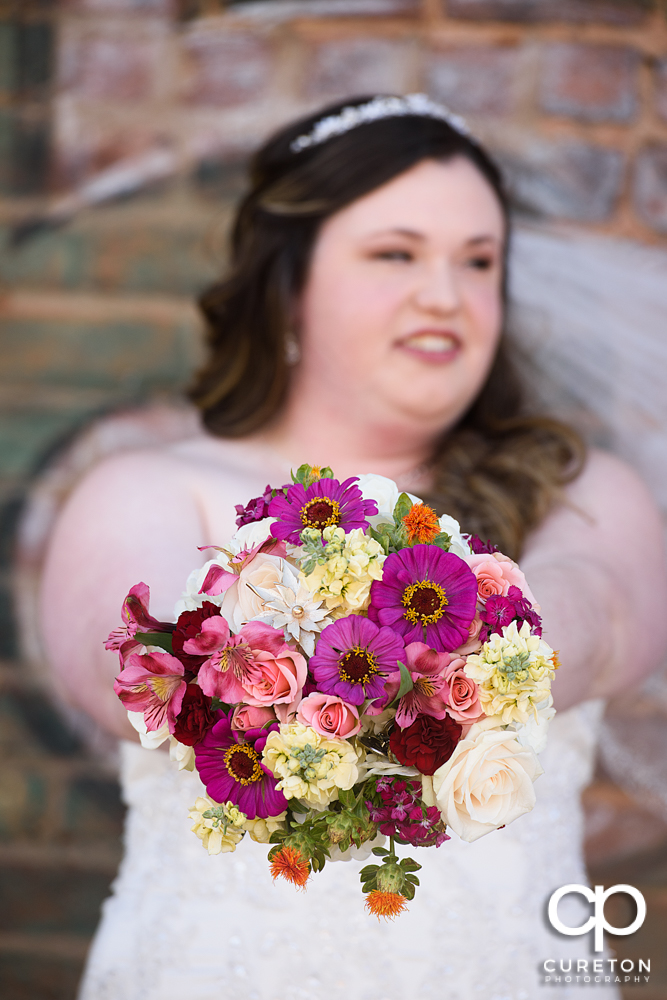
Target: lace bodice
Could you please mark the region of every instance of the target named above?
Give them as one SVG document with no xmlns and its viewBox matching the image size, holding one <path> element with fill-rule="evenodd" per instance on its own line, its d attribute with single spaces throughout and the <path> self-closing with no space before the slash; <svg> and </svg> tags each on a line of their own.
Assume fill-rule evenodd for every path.
<svg viewBox="0 0 667 1000">
<path fill-rule="evenodd" d="M 547 897 L 560 885 L 586 881 L 581 851 L 582 821 L 579 793 L 590 779 L 602 703 L 590 701 L 555 717 L 548 746 L 541 758 L 546 772 L 535 784 L 539 802 L 531 814 L 471 845 L 452 837 L 441 849 L 418 849 L 414 855 L 423 866 L 422 885 L 407 914 L 387 925 L 365 914 L 358 877 L 359 861 L 331 864 L 312 879 L 305 893 L 270 880 L 265 847 L 245 838 L 235 853 L 209 857 L 189 828 L 188 811 L 201 787 L 196 773 L 178 772 L 165 754 L 127 743 L 122 746 L 122 783 L 127 804 L 126 853 L 91 954 L 79 1000 L 289 1000 L 532 1000 L 546 991 L 538 971 L 544 959 L 590 957 L 588 938 L 564 938 L 552 931 L 545 918 Z M 559 998 L 577 997 L 585 987 L 560 985 Z M 596 997 L 618 997 L 615 988 L 597 985 Z M 562 919 L 574 924 L 582 920 L 561 910 Z M 577 897 L 566 897 L 576 909 Z"/>
</svg>

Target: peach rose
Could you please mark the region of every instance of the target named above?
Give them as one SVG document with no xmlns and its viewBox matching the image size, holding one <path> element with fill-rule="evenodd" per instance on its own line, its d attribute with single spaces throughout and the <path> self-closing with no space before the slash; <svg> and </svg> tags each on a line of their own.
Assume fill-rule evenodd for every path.
<svg viewBox="0 0 667 1000">
<path fill-rule="evenodd" d="M 510 585 L 504 577 L 500 564 L 489 554 L 470 555 L 466 560 L 477 579 L 479 597 L 484 600 L 493 595 L 505 595 Z"/>
<path fill-rule="evenodd" d="M 526 581 L 525 576 L 516 563 L 501 553 L 497 552 L 492 554 L 471 555 L 466 560 L 478 581 L 478 593 L 481 599 L 485 601 L 489 597 L 497 594 L 505 596 L 511 586 L 516 586 L 539 612 L 539 607 Z"/>
<path fill-rule="evenodd" d="M 541 609 L 528 585 L 524 574 L 516 563 L 507 556 L 500 553 L 494 553 L 493 558 L 500 564 L 503 575 L 509 586 L 515 586 L 519 588 L 523 594 L 531 603 L 539 614 Z"/>
<path fill-rule="evenodd" d="M 276 716 L 272 708 L 264 706 L 259 707 L 245 704 L 239 704 L 234 710 L 231 722 L 231 728 L 235 730 L 244 732 L 249 729 L 260 728 L 268 722 L 276 720 Z"/>
<path fill-rule="evenodd" d="M 303 656 L 285 644 L 278 652 L 274 653 L 262 649 L 252 648 L 252 661 L 242 682 L 246 695 L 245 702 L 252 706 L 293 705 L 299 698 L 307 677 L 307 664 Z"/>
<path fill-rule="evenodd" d="M 322 736 L 332 738 L 347 739 L 360 731 L 361 725 L 359 719 L 358 710 L 338 697 L 315 692 L 302 700 L 299 705 L 296 717 L 298 722 L 313 729 Z"/>
<path fill-rule="evenodd" d="M 444 672 L 445 679 L 449 686 L 449 696 L 447 708 L 448 714 L 456 721 L 463 724 L 471 724 L 484 714 L 479 702 L 478 685 L 464 673 L 465 658 L 459 657 L 452 660 Z"/>
<path fill-rule="evenodd" d="M 472 729 L 466 738 L 461 740 L 449 760 L 438 768 L 432 778 L 432 791 L 445 823 L 453 829 L 463 841 L 472 842 L 488 833 L 512 822 L 521 815 L 532 810 L 536 800 L 533 783 L 543 770 L 533 749 L 518 744 L 515 732 L 496 729 L 484 729 L 482 723 Z"/>
</svg>

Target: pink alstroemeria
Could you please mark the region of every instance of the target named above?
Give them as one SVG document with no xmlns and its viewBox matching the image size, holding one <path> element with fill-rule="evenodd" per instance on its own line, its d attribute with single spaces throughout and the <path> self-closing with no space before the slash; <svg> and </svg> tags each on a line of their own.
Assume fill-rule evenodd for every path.
<svg viewBox="0 0 667 1000">
<path fill-rule="evenodd" d="M 160 622 L 149 614 L 150 589 L 145 583 L 141 582 L 131 588 L 124 601 L 121 612 L 122 625 L 110 633 L 105 644 L 105 649 L 112 650 L 118 650 L 128 639 L 132 639 L 138 630 L 145 631 L 166 632 L 173 631 L 174 624 Z"/>
<path fill-rule="evenodd" d="M 151 652 L 143 654 L 131 654 L 127 659 L 125 667 L 115 680 L 114 691 L 129 712 L 143 712 L 147 731 L 157 731 L 168 721 L 170 733 L 174 731 L 176 718 L 180 712 L 187 685 L 184 679 L 184 666 L 177 658 L 166 652 Z"/>
<path fill-rule="evenodd" d="M 235 704 L 242 700 L 245 692 L 240 680 L 247 675 L 251 657 L 251 649 L 241 635 L 232 635 L 227 621 L 221 616 L 213 616 L 203 621 L 199 634 L 186 640 L 183 646 L 184 653 L 209 656 L 199 669 L 197 680 L 204 693 L 211 697 L 216 697 L 228 704 Z"/>
<path fill-rule="evenodd" d="M 452 658 L 449 653 L 439 652 L 420 642 L 413 642 L 405 647 L 405 664 L 415 685 L 399 702 L 395 722 L 403 729 L 411 725 L 419 715 L 427 715 L 436 719 L 445 719 L 449 695 L 449 686 L 444 676 L 447 666 Z M 388 702 L 395 698 L 400 686 L 400 671 L 390 674 L 390 681 L 387 685 L 387 698 Z"/>
</svg>

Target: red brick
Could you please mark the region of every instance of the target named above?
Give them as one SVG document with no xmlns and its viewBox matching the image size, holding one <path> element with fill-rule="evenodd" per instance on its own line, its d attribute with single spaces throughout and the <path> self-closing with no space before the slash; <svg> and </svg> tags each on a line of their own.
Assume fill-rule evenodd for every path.
<svg viewBox="0 0 667 1000">
<path fill-rule="evenodd" d="M 641 23 L 653 5 L 651 0 L 445 0 L 448 14 L 452 17 L 473 20 L 494 20 L 521 22 L 563 21 L 573 23 L 599 22 L 626 26 Z"/>
<path fill-rule="evenodd" d="M 484 46 L 470 46 L 455 49 L 432 51 L 426 59 L 426 84 L 429 93 L 437 99 L 443 101 L 455 111 L 465 114 L 506 114 L 511 110 L 514 102 L 513 94 L 514 68 L 516 64 L 516 50 L 511 48 L 495 48 Z"/>
<path fill-rule="evenodd" d="M 190 63 L 191 73 L 185 96 L 194 103 L 221 107 L 228 107 L 262 97 L 267 93 L 272 76 L 273 58 L 271 47 L 261 38 L 250 33 L 209 31 L 196 31 L 186 39 L 185 46 Z"/>
<path fill-rule="evenodd" d="M 543 51 L 540 87 L 540 105 L 544 111 L 554 114 L 566 115 L 589 121 L 601 121 L 605 120 L 626 121 L 634 116 L 637 104 L 637 83 L 639 55 L 635 50 L 625 47 L 565 43 L 548 45 Z"/>
<path fill-rule="evenodd" d="M 404 91 L 407 81 L 407 50 L 401 43 L 374 38 L 348 38 L 324 42 L 315 47 L 309 60 L 304 90 L 309 98 L 330 99 L 369 94 Z"/>
<path fill-rule="evenodd" d="M 667 120 L 667 57 L 658 62 L 656 69 L 656 77 L 655 81 L 656 89 L 656 106 L 658 113 L 663 119 Z"/>
<path fill-rule="evenodd" d="M 131 26 L 126 26 L 124 31 L 107 27 L 103 33 L 88 33 L 64 38 L 61 47 L 59 75 L 61 86 L 88 100 L 107 100 L 130 101 L 146 99 L 151 95 L 161 53 L 159 38 L 138 35 L 132 32 Z"/>
<path fill-rule="evenodd" d="M 637 159 L 635 166 L 633 191 L 635 208 L 640 218 L 659 233 L 667 233 L 667 144 L 657 144 L 643 148 Z"/>
</svg>

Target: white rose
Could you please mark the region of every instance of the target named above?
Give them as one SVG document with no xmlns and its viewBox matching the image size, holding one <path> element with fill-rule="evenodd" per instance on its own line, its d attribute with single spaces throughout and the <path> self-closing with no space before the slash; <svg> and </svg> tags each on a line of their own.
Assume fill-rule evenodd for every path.
<svg viewBox="0 0 667 1000">
<path fill-rule="evenodd" d="M 463 537 L 461 533 L 459 522 L 449 515 L 444 515 L 439 518 L 440 531 L 448 534 L 451 538 L 451 542 L 450 551 L 460 557 L 470 556 L 472 552 L 468 543 Z"/>
<path fill-rule="evenodd" d="M 482 729 L 471 739 L 460 740 L 451 758 L 434 772 L 432 784 L 436 803 L 441 812 L 444 822 L 454 830 L 463 841 L 472 842 L 532 810 L 536 800 L 533 782 L 543 771 L 532 748 L 520 744 L 512 730 Z"/>
</svg>

